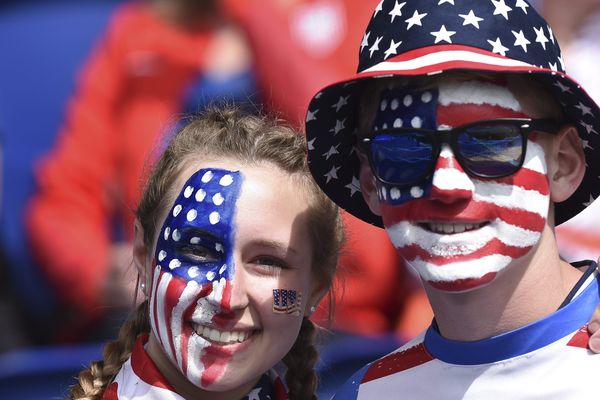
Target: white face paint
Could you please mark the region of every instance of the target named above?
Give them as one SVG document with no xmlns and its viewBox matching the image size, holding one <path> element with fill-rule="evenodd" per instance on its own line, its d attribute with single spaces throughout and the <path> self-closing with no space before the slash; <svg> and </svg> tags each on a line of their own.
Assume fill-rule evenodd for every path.
<svg viewBox="0 0 600 400">
<path fill-rule="evenodd" d="M 539 242 L 549 210 L 549 189 L 543 148 L 533 140 L 528 141 L 524 166 L 512 176 L 496 179 L 478 179 L 467 175 L 462 169 L 448 146 L 443 147 L 431 180 L 422 184 L 422 198 L 407 195 L 396 195 L 399 201 L 381 198 L 382 216 L 388 235 L 404 259 L 415 268 L 423 279 L 438 289 L 452 291 L 465 291 L 488 283 L 515 260 L 524 256 Z M 433 108 L 428 106 L 426 114 L 420 114 L 428 128 L 450 128 L 481 120 L 500 118 L 527 118 L 514 95 L 504 86 L 474 81 L 470 82 L 457 82 L 441 85 Z M 402 105 L 391 117 L 406 120 L 415 116 L 403 114 Z M 390 193 L 393 189 L 378 182 L 380 192 Z M 417 92 L 411 97 L 419 98 Z"/>
</svg>

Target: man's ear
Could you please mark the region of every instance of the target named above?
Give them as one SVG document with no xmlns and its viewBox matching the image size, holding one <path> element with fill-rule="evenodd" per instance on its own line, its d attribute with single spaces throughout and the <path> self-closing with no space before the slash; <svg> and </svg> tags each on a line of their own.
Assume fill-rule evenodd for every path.
<svg viewBox="0 0 600 400">
<path fill-rule="evenodd" d="M 550 197 L 553 202 L 558 203 L 566 200 L 574 193 L 581 183 L 585 173 L 586 165 L 585 156 L 583 150 L 582 142 L 575 127 L 570 125 L 563 128 L 557 135 L 553 137 L 547 157 L 548 165 L 548 175 L 550 187 Z"/>
<path fill-rule="evenodd" d="M 360 168 L 359 179 L 362 195 L 369 208 L 374 214 L 379 216 L 381 215 L 379 198 L 377 192 L 376 179 L 372 172 L 367 156 L 359 149 L 357 153 L 360 160 Z"/>
<path fill-rule="evenodd" d="M 151 249 L 146 244 L 144 238 L 144 229 L 137 218 L 134 223 L 133 259 L 134 264 L 140 277 L 140 282 L 145 284 L 146 289 L 150 287 L 150 275 L 148 272 L 151 268 L 151 262 L 152 258 L 150 253 Z"/>
</svg>

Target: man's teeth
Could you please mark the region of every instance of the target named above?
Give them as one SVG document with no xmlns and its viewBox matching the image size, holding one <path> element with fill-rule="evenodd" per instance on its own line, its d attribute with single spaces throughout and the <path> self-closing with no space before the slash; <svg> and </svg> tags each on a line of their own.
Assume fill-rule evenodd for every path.
<svg viewBox="0 0 600 400">
<path fill-rule="evenodd" d="M 196 324 L 193 324 L 194 331 L 200 336 L 210 341 L 228 344 L 231 343 L 237 343 L 245 341 L 252 333 L 252 331 L 222 331 L 205 326 Z"/>
<path fill-rule="evenodd" d="M 449 234 L 456 233 L 460 233 L 480 228 L 485 224 L 483 223 L 426 223 L 427 228 L 431 231 L 437 233 Z"/>
</svg>

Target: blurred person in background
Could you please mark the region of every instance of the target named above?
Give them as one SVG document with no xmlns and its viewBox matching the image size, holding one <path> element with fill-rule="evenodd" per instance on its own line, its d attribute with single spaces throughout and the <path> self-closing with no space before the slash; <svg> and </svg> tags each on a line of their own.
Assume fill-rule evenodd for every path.
<svg viewBox="0 0 600 400">
<path fill-rule="evenodd" d="M 597 70 L 600 63 L 600 43 L 598 39 L 600 35 L 600 0 L 576 0 L 567 2 L 558 0 L 541 0 L 537 6 L 552 27 L 554 33 L 560 42 L 564 62 L 570 75 L 584 87 L 587 92 L 596 102 L 600 104 L 600 75 Z M 593 259 L 600 249 L 600 204 L 594 203 L 583 212 L 557 228 L 557 236 L 560 252 L 567 259 L 571 261 L 579 259 Z M 582 108 L 582 114 L 587 111 Z"/>
<path fill-rule="evenodd" d="M 244 35 L 222 13 L 215 0 L 149 0 L 125 2 L 116 9 L 105 31 L 81 71 L 76 89 L 67 107 L 63 126 L 54 146 L 36 168 L 38 190 L 29 204 L 26 223 L 33 252 L 43 273 L 66 309 L 64 320 L 47 329 L 57 342 L 98 340 L 112 334 L 122 321 L 133 300 L 131 257 L 133 206 L 137 203 L 142 172 L 163 132 L 177 123 L 177 116 L 189 109 L 193 111 L 216 99 L 244 102 L 255 92 L 251 68 L 251 56 Z"/>
</svg>

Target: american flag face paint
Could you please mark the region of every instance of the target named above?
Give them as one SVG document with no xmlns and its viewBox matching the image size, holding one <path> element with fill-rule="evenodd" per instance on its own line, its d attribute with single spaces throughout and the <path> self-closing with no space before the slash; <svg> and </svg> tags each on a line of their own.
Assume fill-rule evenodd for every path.
<svg viewBox="0 0 600 400">
<path fill-rule="evenodd" d="M 544 151 L 534 136 L 530 136 L 523 167 L 513 175 L 497 179 L 481 179 L 468 176 L 462 169 L 450 148 L 444 144 L 431 179 L 415 186 L 401 189 L 376 181 L 384 225 L 390 238 L 404 259 L 417 270 L 421 278 L 440 290 L 465 291 L 491 282 L 499 272 L 526 254 L 538 243 L 545 225 L 549 207 L 549 189 Z M 435 129 L 451 128 L 481 120 L 500 118 L 527 118 L 517 99 L 505 86 L 481 81 L 448 82 L 430 90 L 414 91 L 397 90 L 384 93 L 374 121 L 374 130 L 402 126 L 408 126 Z"/>
<path fill-rule="evenodd" d="M 209 385 L 221 369 L 218 363 L 211 363 L 210 343 L 201 336 L 194 334 L 190 321 L 213 325 L 216 318 L 229 310 L 229 299 L 234 268 L 233 253 L 235 232 L 234 223 L 237 199 L 240 195 L 242 176 L 239 172 L 217 169 L 201 169 L 190 177 L 177 197 L 160 231 L 156 247 L 154 272 L 150 301 L 150 315 L 152 331 L 172 363 L 195 385 L 204 387 Z"/>
</svg>

